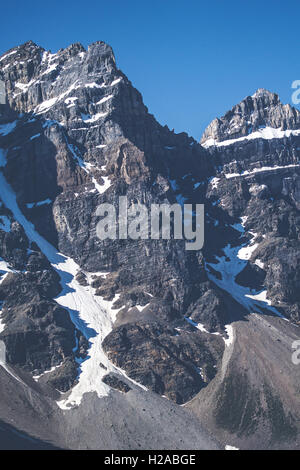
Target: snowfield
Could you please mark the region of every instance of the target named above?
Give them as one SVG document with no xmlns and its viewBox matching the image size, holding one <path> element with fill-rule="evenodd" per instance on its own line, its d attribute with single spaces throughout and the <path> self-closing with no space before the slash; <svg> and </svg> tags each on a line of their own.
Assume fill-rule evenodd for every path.
<svg viewBox="0 0 300 470">
<path fill-rule="evenodd" d="M 249 176 L 258 173 L 274 171 L 295 168 L 300 168 L 300 164 L 289 164 L 291 165 L 276 166 L 272 167 L 268 166 L 259 168 L 255 168 L 251 171 L 245 170 L 244 172 L 240 173 L 229 173 L 225 174 L 226 179 L 229 179 L 238 177 Z"/>
<path fill-rule="evenodd" d="M 213 146 L 218 147 L 228 146 L 237 143 L 258 139 L 264 139 L 268 140 L 277 139 L 281 139 L 285 137 L 296 136 L 300 136 L 300 130 L 285 130 L 277 129 L 269 127 L 265 127 L 240 138 L 232 139 L 225 140 L 220 142 L 212 138 L 205 141 L 202 146 L 206 148 Z"/>
<path fill-rule="evenodd" d="M 1 258 L 0 259 L 0 285 L 4 280 L 9 272 L 12 272 L 12 270 L 5 261 Z M 0 333 L 2 333 L 4 331 L 5 327 L 5 325 L 2 319 L 1 320 L 2 312 L 3 302 L 0 301 Z"/>
<path fill-rule="evenodd" d="M 61 408 L 66 410 L 79 405 L 85 393 L 96 392 L 99 397 L 107 396 L 111 388 L 102 382 L 102 377 L 110 372 L 119 372 L 134 384 L 146 390 L 146 388 L 129 379 L 125 373 L 110 363 L 102 348 L 102 341 L 111 331 L 116 314 L 112 307 L 114 301 L 109 302 L 94 294 L 94 288 L 82 286 L 76 281 L 75 276 L 80 269 L 79 265 L 73 260 L 61 254 L 36 231 L 33 225 L 25 218 L 18 205 L 15 194 L 0 171 L 0 197 L 7 208 L 11 210 L 16 220 L 22 225 L 29 240 L 35 242 L 48 259 L 61 278 L 62 291 L 55 300 L 63 307 L 67 309 L 74 324 L 90 342 L 90 347 L 87 359 L 80 364 L 79 381 L 68 396 L 62 398 L 58 403 Z M 2 150 L 2 164 L 5 163 L 5 154 Z M 8 268 L 5 262 L 1 262 L 0 267 Z"/>
<path fill-rule="evenodd" d="M 251 313 L 257 312 L 262 314 L 264 309 L 268 309 L 278 316 L 285 319 L 275 308 L 271 306 L 271 302 L 267 297 L 267 292 L 266 290 L 258 292 L 247 287 L 239 285 L 235 280 L 236 276 L 244 269 L 258 245 L 255 241 L 257 234 L 252 233 L 250 232 L 253 237 L 249 245 L 246 243 L 233 247 L 229 243 L 223 250 L 224 256 L 220 257 L 216 257 L 216 263 L 206 263 L 208 278 L 219 287 L 229 293 L 233 298 L 247 309 Z M 240 231 L 242 236 L 244 230 L 243 225 L 245 222 L 245 218 L 236 229 Z M 210 271 L 210 267 L 221 274 L 221 279 L 219 279 Z M 226 327 L 229 337 L 228 344 L 231 344 L 232 340 L 232 331 Z"/>
</svg>

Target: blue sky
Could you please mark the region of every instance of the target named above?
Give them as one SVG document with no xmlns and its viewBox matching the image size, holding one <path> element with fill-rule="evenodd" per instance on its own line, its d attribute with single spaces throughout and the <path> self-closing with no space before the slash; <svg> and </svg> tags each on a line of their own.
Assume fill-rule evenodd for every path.
<svg viewBox="0 0 300 470">
<path fill-rule="evenodd" d="M 41 2 L 28 0 L 23 2 L 11 0 L 1 4 L 0 54 L 30 39 L 53 52 L 74 42 L 80 42 L 85 46 L 97 40 L 104 40 L 113 46 L 118 65 L 143 95 L 145 104 L 162 124 L 166 124 L 177 132 L 185 131 L 199 140 L 203 131 L 213 118 L 221 115 L 246 96 L 253 93 L 259 86 L 278 92 L 283 102 L 291 102 L 291 83 L 300 78 L 299 58 L 300 52 L 299 30 L 300 12 L 300 2 L 292 0 L 229 1 L 221 0 L 202 1 L 192 0 L 138 0 L 72 1 L 66 0 Z"/>
</svg>

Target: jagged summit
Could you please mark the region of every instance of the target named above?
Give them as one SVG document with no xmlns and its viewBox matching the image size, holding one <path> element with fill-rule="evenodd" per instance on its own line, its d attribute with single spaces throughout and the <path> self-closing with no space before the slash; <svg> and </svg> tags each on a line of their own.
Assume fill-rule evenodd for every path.
<svg viewBox="0 0 300 470">
<path fill-rule="evenodd" d="M 44 112 L 46 108 L 53 107 L 54 103 L 67 100 L 69 96 L 79 98 L 78 92 L 74 94 L 75 90 L 91 90 L 91 87 L 98 91 L 99 99 L 104 98 L 103 93 L 108 88 L 108 84 L 124 76 L 117 68 L 114 54 L 111 46 L 102 41 L 98 41 L 89 45 L 87 49 L 80 43 L 74 43 L 53 53 L 39 46 L 31 40 L 5 53 L 0 59 L 0 77 L 5 83 L 7 103 L 10 108 L 20 113 L 37 112 Z M 92 110 L 77 107 L 79 118 L 83 114 L 90 115 Z M 68 113 L 75 110 L 68 108 Z M 66 106 L 71 105 L 67 101 Z"/>
<path fill-rule="evenodd" d="M 12 48 L 0 55 L 0 60 L 10 57 L 14 53 L 23 52 L 28 51 L 26 52 L 31 52 L 35 50 L 38 51 L 45 51 L 47 50 L 33 41 L 29 40 L 21 44 Z M 89 44 L 87 50 L 91 49 L 95 50 L 97 49 L 99 53 L 108 52 L 114 54 L 111 46 L 103 41 L 99 40 Z M 58 49 L 57 54 L 65 51 L 86 52 L 86 48 L 79 42 L 75 42 L 64 48 Z"/>
<path fill-rule="evenodd" d="M 41 49 L 41 47 L 39 46 L 31 40 L 29 40 L 22 44 L 14 47 L 5 52 L 1 55 L 0 56 L 0 61 L 1 61 L 5 58 L 11 56 L 12 54 L 22 50 L 32 50 L 33 48 L 37 49 Z"/>
<path fill-rule="evenodd" d="M 0 60 L 0 75 L 3 80 L 3 72 L 9 68 L 13 64 L 19 64 L 21 69 L 27 66 L 27 61 L 33 64 L 38 63 L 39 59 L 46 50 L 36 44 L 32 41 L 28 41 L 23 44 L 13 48 L 1 55 Z"/>
<path fill-rule="evenodd" d="M 251 97 L 254 99 L 257 99 L 261 97 L 277 97 L 278 101 L 279 101 L 278 95 L 264 88 L 258 88 L 255 92 Z"/>
<path fill-rule="evenodd" d="M 54 64 L 62 66 L 73 58 L 79 58 L 81 62 L 86 62 L 87 59 L 90 62 L 89 69 L 91 71 L 104 64 L 109 68 L 116 68 L 116 63 L 115 56 L 111 46 L 102 41 L 97 41 L 89 45 L 87 49 L 80 43 L 74 43 L 53 53 L 30 40 L 18 46 L 11 49 L 3 54 L 0 58 L 0 78 L 5 81 L 8 80 L 12 82 L 14 81 L 24 83 L 29 83 L 33 77 L 41 74 L 50 67 L 50 71 L 54 70 Z"/>
<path fill-rule="evenodd" d="M 292 129 L 300 129 L 300 115 L 299 111 L 288 104 L 282 104 L 278 95 L 263 88 L 259 88 L 252 96 L 248 96 L 235 106 L 222 117 L 214 119 L 206 129 L 201 139 L 202 144 L 212 141 L 220 142 L 231 139 L 234 139 L 246 136 L 262 128 L 269 127 L 283 130 Z"/>
</svg>

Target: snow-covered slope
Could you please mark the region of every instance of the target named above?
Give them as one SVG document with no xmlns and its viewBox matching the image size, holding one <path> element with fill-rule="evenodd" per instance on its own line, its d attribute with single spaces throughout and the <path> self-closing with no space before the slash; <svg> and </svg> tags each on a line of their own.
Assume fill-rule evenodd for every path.
<svg viewBox="0 0 300 470">
<path fill-rule="evenodd" d="M 258 246 L 255 242 L 256 235 L 252 234 L 253 238 L 249 244 L 245 243 L 241 243 L 241 245 L 235 246 L 227 245 L 224 249 L 224 256 L 220 257 L 216 256 L 217 263 L 207 263 L 207 272 L 210 279 L 219 287 L 223 289 L 227 292 L 251 313 L 263 313 L 263 309 L 268 309 L 273 313 L 283 318 L 284 318 L 278 311 L 278 310 L 271 306 L 271 302 L 267 298 L 267 291 L 265 290 L 258 292 L 247 287 L 242 286 L 236 282 L 236 277 L 246 266 L 251 257 L 252 254 Z M 209 267 L 221 274 L 221 279 L 220 279 L 210 271 Z M 238 228 L 242 235 L 244 231 L 243 222 L 242 220 Z"/>
<path fill-rule="evenodd" d="M 110 371 L 121 371 L 110 363 L 101 346 L 103 340 L 112 329 L 115 313 L 112 309 L 113 302 L 104 301 L 100 296 L 94 296 L 94 288 L 82 286 L 76 281 L 75 277 L 80 268 L 75 261 L 61 254 L 36 231 L 32 223 L 28 221 L 21 211 L 16 200 L 16 196 L 11 187 L 7 182 L 2 172 L 0 172 L 0 197 L 7 208 L 11 210 L 15 218 L 24 229 L 28 239 L 36 243 L 58 273 L 61 279 L 62 291 L 55 300 L 63 307 L 67 309 L 75 326 L 80 330 L 89 341 L 91 345 L 87 359 L 80 364 L 79 382 L 72 390 L 70 395 L 58 402 L 59 406 L 65 409 L 80 404 L 82 398 L 85 393 L 96 392 L 99 397 L 108 395 L 110 388 L 100 379 Z M 10 270 L 5 262 L 1 260 L 0 265 L 6 271 Z M 4 152 L 2 152 L 2 165 L 5 166 Z"/>
</svg>

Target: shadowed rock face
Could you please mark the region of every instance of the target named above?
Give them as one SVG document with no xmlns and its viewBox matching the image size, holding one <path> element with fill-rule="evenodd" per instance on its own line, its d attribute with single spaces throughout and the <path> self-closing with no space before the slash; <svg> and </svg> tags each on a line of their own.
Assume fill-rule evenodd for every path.
<svg viewBox="0 0 300 470">
<path fill-rule="evenodd" d="M 116 328 L 104 341 L 103 345 L 108 357 L 120 367 L 126 371 L 129 376 L 157 393 L 163 395 L 180 404 L 184 403 L 190 399 L 215 376 L 217 364 L 222 354 L 224 347 L 222 339 L 208 335 L 195 333 L 189 330 L 177 331 L 169 328 L 162 324 L 154 323 L 149 324 L 133 323 Z"/>
<path fill-rule="evenodd" d="M 87 347 L 87 342 L 79 331 L 77 331 L 70 319 L 69 313 L 53 300 L 61 291 L 60 279 L 45 256 L 34 243 L 30 243 L 26 236 L 22 227 L 13 218 L 8 209 L 0 208 L 0 212 L 6 219 L 6 228 L 10 225 L 10 231 L 0 230 L 0 260 L 6 260 L 8 272 L 0 270 L 0 292 L 1 320 L 6 326 L 0 336 L 6 347 L 6 359 L 9 364 L 21 366 L 24 370 L 29 371 L 36 375 L 40 375 L 54 367 L 59 366 L 60 375 L 58 380 L 56 372 L 47 373 L 47 382 L 61 391 L 66 391 L 72 387 L 78 378 L 75 350 L 77 355 L 84 355 Z M 76 348 L 76 341 L 75 334 L 78 338 L 78 348 Z"/>
<path fill-rule="evenodd" d="M 0 450 L 61 450 L 57 447 L 55 447 L 48 443 L 34 439 L 29 435 L 25 433 L 21 434 L 18 430 L 11 426 L 1 422 L 0 427 Z"/>
<path fill-rule="evenodd" d="M 111 362 L 125 371 L 128 377 L 177 403 L 184 404 L 214 382 L 221 369 L 226 325 L 249 314 L 249 296 L 265 295 L 251 304 L 251 311 L 275 313 L 264 299 L 294 322 L 299 322 L 300 262 L 299 240 L 300 116 L 297 110 L 281 103 L 277 95 L 261 89 L 208 126 L 199 145 L 185 133 L 177 134 L 160 125 L 148 111 L 140 94 L 117 67 L 112 48 L 103 42 L 92 43 L 86 51 L 79 43 L 52 54 L 29 41 L 0 57 L 0 78 L 5 82 L 6 102 L 0 109 L 0 126 L 1 170 L 15 192 L 20 209 L 35 226 L 38 232 L 62 253 L 76 260 L 80 268 L 75 278 L 80 286 L 94 289 L 95 295 L 112 302 L 117 312 L 113 329 L 103 342 L 103 347 Z M 59 278 L 42 252 L 30 244 L 23 229 L 2 203 L 0 209 L 0 256 L 13 271 L 0 279 L 0 299 L 5 327 L 0 336 L 7 346 L 8 361 L 38 376 L 55 366 L 57 368 L 39 378 L 39 383 L 63 391 L 70 389 L 77 381 L 77 359 L 86 357 L 89 341 L 74 326 L 67 312 L 54 301 L 61 289 Z M 118 207 L 119 196 L 127 196 L 130 201 L 148 205 L 177 202 L 205 204 L 205 245 L 202 251 L 186 251 L 184 240 L 99 240 L 96 235 L 96 209 L 101 202 L 111 203 Z M 238 394 L 239 376 L 226 382 L 218 403 L 218 419 L 223 420 L 230 387 Z M 108 373 L 104 382 L 114 389 L 129 393 L 126 381 Z M 236 407 L 252 406 L 246 392 Z M 241 263 L 239 249 L 249 245 L 251 249 Z M 250 377 L 242 377 L 245 390 Z"/>
<path fill-rule="evenodd" d="M 128 384 L 121 380 L 117 377 L 112 374 L 108 374 L 102 378 L 103 382 L 105 383 L 114 389 L 118 390 L 124 393 L 128 393 L 131 389 L 131 388 Z"/>
</svg>

